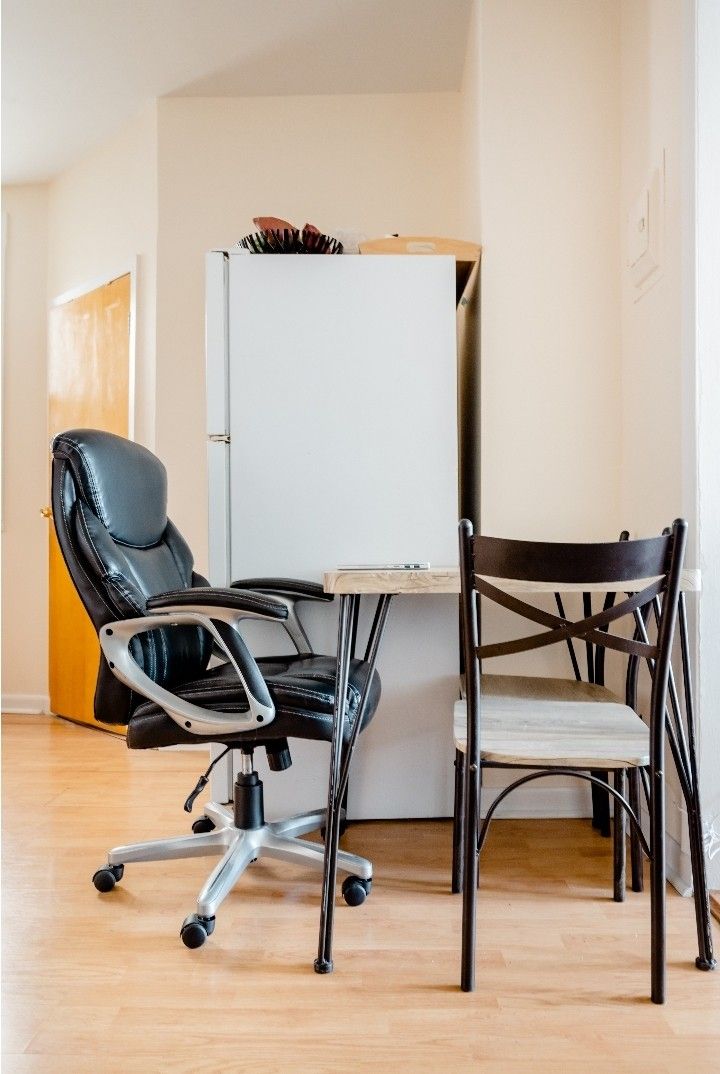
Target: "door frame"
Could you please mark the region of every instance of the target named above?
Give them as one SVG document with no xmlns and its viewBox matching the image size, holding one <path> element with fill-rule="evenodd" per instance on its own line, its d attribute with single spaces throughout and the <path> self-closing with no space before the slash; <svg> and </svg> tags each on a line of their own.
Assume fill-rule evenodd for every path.
<svg viewBox="0 0 720 1074">
<path fill-rule="evenodd" d="M 135 437 L 136 342 L 137 326 L 137 279 L 139 259 L 137 255 L 128 261 L 119 264 L 116 270 L 107 272 L 68 289 L 49 300 L 47 308 L 47 355 L 49 364 L 50 334 L 50 318 L 53 310 L 110 285 L 126 276 L 129 276 L 128 343 L 128 392 L 126 418 L 127 422 L 127 436 L 132 441 Z M 46 429 L 50 431 L 50 395 L 46 392 Z M 50 607 L 51 593 L 48 588 L 48 610 L 47 629 L 50 634 Z M 52 712 L 50 701 L 50 682 L 48 682 L 48 698 L 47 711 Z M 83 720 L 78 720 L 80 726 L 93 726 Z M 97 724 L 101 730 L 112 731 L 113 729 Z M 117 728 L 118 732 L 125 729 Z"/>
</svg>

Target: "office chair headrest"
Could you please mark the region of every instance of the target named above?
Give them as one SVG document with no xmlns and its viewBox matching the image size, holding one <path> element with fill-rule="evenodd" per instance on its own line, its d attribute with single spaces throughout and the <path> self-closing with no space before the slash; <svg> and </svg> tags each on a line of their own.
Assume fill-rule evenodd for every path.
<svg viewBox="0 0 720 1074">
<path fill-rule="evenodd" d="M 165 467 L 150 451 L 140 445 L 108 432 L 90 429 L 76 429 L 63 432 L 53 441 L 53 453 L 56 458 L 66 460 L 80 495 L 116 542 L 138 548 L 153 546 L 161 540 L 167 526 L 167 477 Z"/>
</svg>

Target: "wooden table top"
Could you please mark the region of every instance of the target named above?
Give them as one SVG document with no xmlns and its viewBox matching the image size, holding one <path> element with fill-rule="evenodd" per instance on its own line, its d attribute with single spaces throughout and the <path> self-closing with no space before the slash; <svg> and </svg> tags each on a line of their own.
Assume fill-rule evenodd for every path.
<svg viewBox="0 0 720 1074">
<path fill-rule="evenodd" d="M 460 576 L 458 567 L 448 566 L 421 570 L 375 569 L 353 570 L 336 570 L 325 572 L 323 578 L 323 587 L 325 592 L 337 594 L 428 594 L 460 594 Z M 488 577 L 489 582 L 497 582 L 498 586 L 508 592 L 522 593 L 565 592 L 616 592 L 639 591 L 650 583 L 653 579 L 641 579 L 617 583 L 569 583 L 531 582 L 505 579 L 497 580 Z M 687 569 L 682 572 L 681 587 L 684 592 L 698 592 L 701 588 L 700 571 L 696 569 Z"/>
</svg>

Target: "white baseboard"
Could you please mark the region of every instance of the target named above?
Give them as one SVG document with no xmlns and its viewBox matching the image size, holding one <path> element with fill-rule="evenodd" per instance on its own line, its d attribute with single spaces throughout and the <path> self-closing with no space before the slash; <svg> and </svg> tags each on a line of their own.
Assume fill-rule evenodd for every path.
<svg viewBox="0 0 720 1074">
<path fill-rule="evenodd" d="M 498 819 L 526 819 L 583 818 L 592 816 L 591 798 L 587 786 L 583 784 L 555 787 L 544 787 L 534 783 L 519 788 L 505 799 L 493 816 Z M 400 801 L 384 801 L 368 800 L 367 796 L 359 802 L 353 802 L 353 786 L 351 777 L 351 791 L 348 814 L 349 819 L 355 820 L 436 818 L 441 815 L 452 817 L 452 801 L 438 807 L 436 802 L 429 802 L 426 810 L 418 810 L 416 799 L 409 808 Z M 484 787 L 481 796 L 481 816 L 485 815 L 487 809 L 502 789 L 502 785 Z"/>
<path fill-rule="evenodd" d="M 692 865 L 689 852 L 674 835 L 669 832 L 666 824 L 666 877 L 668 881 L 683 898 L 693 896 Z M 646 838 L 649 843 L 649 820 L 647 810 L 643 802 L 641 811 L 642 827 Z M 686 836 L 685 817 L 681 818 L 681 839 L 685 842 Z M 668 803 L 668 812 L 679 808 L 678 804 Z"/>
<path fill-rule="evenodd" d="M 691 860 L 689 854 L 684 851 L 676 839 L 666 832 L 666 875 L 668 880 L 681 896 L 689 898 L 693 893 Z"/>
<path fill-rule="evenodd" d="M 17 714 L 40 714 L 49 713 L 50 707 L 49 697 L 45 695 L 25 694 L 3 694 L 0 703 L 2 707 L 2 712 Z"/>
<path fill-rule="evenodd" d="M 561 819 L 584 818 L 592 816 L 591 798 L 586 786 L 555 787 L 543 787 L 535 785 L 519 788 L 506 798 L 493 816 L 499 819 Z M 484 818 L 487 809 L 492 803 L 499 788 L 489 787 L 481 794 L 481 814 Z"/>
</svg>

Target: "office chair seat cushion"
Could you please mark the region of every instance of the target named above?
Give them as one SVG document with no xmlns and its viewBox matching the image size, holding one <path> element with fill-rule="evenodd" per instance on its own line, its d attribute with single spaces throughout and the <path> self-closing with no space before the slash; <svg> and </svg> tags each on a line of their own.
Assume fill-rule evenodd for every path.
<svg viewBox="0 0 720 1074">
<path fill-rule="evenodd" d="M 253 728 L 250 732 L 213 736 L 196 736 L 182 728 L 156 704 L 146 701 L 135 710 L 128 724 L 127 744 L 130 749 L 143 749 L 202 741 L 234 742 L 257 746 L 279 738 L 300 738 L 323 741 L 331 741 L 335 685 L 336 661 L 332 656 L 295 655 L 260 658 L 257 662 L 270 690 L 276 710 L 275 719 L 263 729 Z M 235 672 L 225 664 L 211 669 L 205 675 L 173 688 L 178 696 L 206 708 L 233 712 L 246 711 L 248 707 L 244 692 Z M 357 713 L 361 690 L 366 679 L 368 664 L 356 658 L 350 663 L 348 689 L 349 701 L 346 735 L 350 732 Z M 381 690 L 380 677 L 375 672 L 371 683 L 362 730 L 369 724 L 378 706 Z"/>
</svg>

